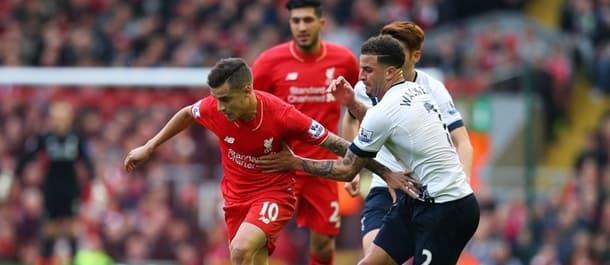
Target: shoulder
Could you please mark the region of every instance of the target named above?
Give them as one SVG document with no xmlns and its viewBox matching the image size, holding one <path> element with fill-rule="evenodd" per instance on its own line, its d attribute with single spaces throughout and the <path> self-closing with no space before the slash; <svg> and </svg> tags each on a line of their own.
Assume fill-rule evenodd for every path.
<svg viewBox="0 0 610 265">
<path fill-rule="evenodd" d="M 271 120 L 275 123 L 280 124 L 281 127 L 292 126 L 292 122 L 300 120 L 304 118 L 309 119 L 309 117 L 303 114 L 297 109 L 292 105 L 287 103 L 283 100 L 273 94 L 264 91 L 254 90 L 257 96 L 263 104 L 263 112 L 266 117 L 271 117 L 270 121 Z"/>
<path fill-rule="evenodd" d="M 391 98 L 395 98 L 391 95 L 401 94 L 406 91 L 414 89 L 422 89 L 423 85 L 419 83 L 409 81 L 405 81 L 401 83 L 396 85 L 396 89 L 392 89 L 388 91 L 388 96 L 389 94 Z"/>
<path fill-rule="evenodd" d="M 384 103 L 382 100 L 380 103 L 368 109 L 362 121 L 361 125 L 363 128 L 367 128 L 371 129 L 372 128 L 381 126 L 383 127 L 391 122 L 387 114 L 392 112 L 388 110 L 390 110 L 394 104 L 388 104 L 388 100 Z"/>
<path fill-rule="evenodd" d="M 255 89 L 254 91 L 258 98 L 263 101 L 267 110 L 279 110 L 277 109 L 285 110 L 286 108 L 292 106 L 273 94 L 269 93 L 265 91 L 257 90 Z"/>
<path fill-rule="evenodd" d="M 398 84 L 387 92 L 377 106 L 386 107 L 409 106 L 412 104 L 403 104 L 405 99 L 405 98 L 409 101 L 413 100 L 413 98 L 420 98 L 428 95 L 428 93 L 421 84 L 416 83 L 408 81 Z"/>
<path fill-rule="evenodd" d="M 216 107 L 217 101 L 211 96 L 207 96 L 197 101 L 191 105 L 191 114 L 194 118 L 198 118 L 202 116 L 202 113 L 206 113 L 211 109 L 216 109 Z"/>
<path fill-rule="evenodd" d="M 208 106 L 212 105 L 215 106 L 217 102 L 214 98 L 213 96 L 207 96 L 194 103 L 197 104 L 198 104 L 202 106 Z"/>
<path fill-rule="evenodd" d="M 453 100 L 449 92 L 445 86 L 440 80 L 425 72 L 417 69 L 418 78 L 417 83 L 422 85 L 432 96 L 436 100 L 438 104 L 444 104 L 447 102 L 452 102 Z"/>
<path fill-rule="evenodd" d="M 255 60 L 255 64 L 257 63 L 264 62 L 268 62 L 273 60 L 277 60 L 285 56 L 290 56 L 290 52 L 289 47 L 290 42 L 285 42 L 272 47 L 268 49 L 261 53 L 261 55 Z"/>
<path fill-rule="evenodd" d="M 417 78 L 416 83 L 426 86 L 432 89 L 442 89 L 446 90 L 446 88 L 442 82 L 442 81 L 430 74 L 424 71 L 417 69 L 416 70 L 417 74 Z"/>
<path fill-rule="evenodd" d="M 348 58 L 355 58 L 355 57 L 351 50 L 345 46 L 338 44 L 326 41 L 323 42 L 326 46 L 330 54 L 334 54 Z"/>
</svg>

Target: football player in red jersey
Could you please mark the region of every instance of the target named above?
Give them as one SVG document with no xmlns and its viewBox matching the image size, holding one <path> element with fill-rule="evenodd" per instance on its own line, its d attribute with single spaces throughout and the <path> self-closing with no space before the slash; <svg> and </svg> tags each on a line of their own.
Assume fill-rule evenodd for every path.
<svg viewBox="0 0 610 265">
<path fill-rule="evenodd" d="M 289 25 L 293 36 L 292 40 L 268 49 L 253 63 L 254 83 L 256 88 L 273 94 L 293 105 L 299 110 L 318 121 L 331 132 L 337 133 L 341 114 L 341 105 L 326 90 L 330 81 L 339 76 L 343 76 L 354 85 L 358 78 L 358 65 L 355 57 L 349 49 L 343 46 L 323 41 L 321 37 L 321 30 L 325 22 L 322 16 L 322 8 L 319 0 L 290 0 L 285 4 L 290 13 Z M 297 210 L 297 224 L 309 228 L 311 232 L 310 253 L 310 264 L 333 264 L 335 238 L 339 230 L 340 222 L 337 186 L 336 182 L 298 171 L 296 180 Z M 320 147 L 302 142 L 292 142 L 289 147 L 299 156 L 321 159 L 335 159 L 336 155 Z"/>
<path fill-rule="evenodd" d="M 282 142 L 296 140 L 322 146 L 340 155 L 345 154 L 347 141 L 327 131 L 325 127 L 275 96 L 261 91 L 254 91 L 251 72 L 244 60 L 237 58 L 230 58 L 219 61 L 210 72 L 207 83 L 211 88 L 211 95 L 179 110 L 156 135 L 143 145 L 130 151 L 124 161 L 125 168 L 130 171 L 148 159 L 155 149 L 174 136 L 196 122 L 214 132 L 220 140 L 221 159 L 224 175 L 220 185 L 225 203 L 223 208 L 230 241 L 231 264 L 267 264 L 268 256 L 274 250 L 274 243 L 282 227 L 290 220 L 296 205 L 293 171 L 282 171 L 274 173 L 266 173 L 256 166 L 255 161 L 261 156 L 280 152 L 283 147 Z M 371 159 L 368 168 L 387 178 L 390 187 L 406 190 L 414 185 L 409 179 L 393 172 Z"/>
</svg>

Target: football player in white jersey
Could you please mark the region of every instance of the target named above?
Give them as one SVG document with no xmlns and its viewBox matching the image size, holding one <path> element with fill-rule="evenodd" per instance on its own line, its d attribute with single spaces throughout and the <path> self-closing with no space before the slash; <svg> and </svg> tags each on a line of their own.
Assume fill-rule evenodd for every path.
<svg viewBox="0 0 610 265">
<path fill-rule="evenodd" d="M 284 154 L 272 154 L 257 161 L 258 166 L 268 170 L 282 170 L 288 167 L 331 179 L 351 180 L 364 166 L 367 158 L 375 157 L 383 146 L 397 159 L 401 171 L 413 169 L 413 177 L 421 183 L 419 196 L 402 196 L 383 219 L 383 224 L 371 247 L 359 264 L 401 264 L 413 256 L 415 264 L 455 264 L 461 252 L 476 230 L 480 215 L 478 203 L 468 183 L 466 175 L 451 141 L 450 135 L 439 111 L 435 99 L 424 89 L 415 83 L 406 81 L 401 70 L 405 60 L 402 45 L 395 39 L 385 34 L 368 40 L 362 45 L 360 59 L 360 79 L 365 84 L 367 96 L 380 100 L 377 105 L 369 109 L 355 100 L 353 88 L 344 78 L 339 77 L 330 84 L 336 99 L 346 105 L 356 117 L 364 116 L 358 134 L 342 159 L 334 160 L 313 160 Z"/>
<path fill-rule="evenodd" d="M 421 52 L 425 36 L 424 31 L 414 23 L 409 21 L 396 21 L 385 25 L 379 33 L 389 35 L 400 41 L 403 46 L 405 55 L 405 63 L 402 68 L 404 78 L 408 81 L 415 82 L 425 89 L 436 101 L 440 112 L 446 124 L 453 143 L 467 176 L 470 176 L 473 153 L 473 149 L 468 136 L 461 114 L 455 109 L 452 98 L 442 82 L 422 71 L 415 69 L 415 64 L 421 59 Z M 387 184 L 378 175 L 374 174 L 365 200 L 365 204 L 361 218 L 362 241 L 364 252 L 370 247 L 381 226 L 383 218 L 393 203 L 387 189 Z M 368 107 L 375 105 L 377 100 L 366 95 L 364 82 L 358 82 L 354 88 L 357 100 Z M 394 170 L 398 170 L 400 166 L 386 148 L 382 148 L 375 159 Z M 358 126 L 355 118 L 345 114 L 342 126 L 343 131 L 357 131 Z M 345 188 L 353 196 L 360 195 L 359 176 L 351 182 L 345 184 Z M 399 196 L 403 195 L 399 191 Z"/>
</svg>

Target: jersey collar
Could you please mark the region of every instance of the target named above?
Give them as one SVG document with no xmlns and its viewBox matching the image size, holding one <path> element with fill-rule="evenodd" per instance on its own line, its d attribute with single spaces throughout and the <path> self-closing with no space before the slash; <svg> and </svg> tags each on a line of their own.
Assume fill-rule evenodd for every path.
<svg viewBox="0 0 610 265">
<path fill-rule="evenodd" d="M 403 80 L 396 82 L 391 85 L 386 92 L 386 94 L 394 87 L 404 83 L 407 81 L 403 79 Z M 373 106 L 377 105 L 378 102 L 379 104 L 379 99 L 376 97 L 369 97 L 371 100 Z"/>
<path fill-rule="evenodd" d="M 297 60 L 301 62 L 317 62 L 325 58 L 327 54 L 327 49 L 325 41 L 321 41 L 321 47 L 319 51 L 315 53 L 311 54 L 304 53 L 299 50 L 295 41 L 293 39 L 290 43 L 289 47 L 291 55 Z"/>
</svg>

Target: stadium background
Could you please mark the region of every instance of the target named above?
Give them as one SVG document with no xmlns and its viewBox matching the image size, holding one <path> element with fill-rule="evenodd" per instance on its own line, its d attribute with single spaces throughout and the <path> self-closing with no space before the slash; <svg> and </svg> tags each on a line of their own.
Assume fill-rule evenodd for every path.
<svg viewBox="0 0 610 265">
<path fill-rule="evenodd" d="M 96 249 L 121 263 L 154 264 L 228 264 L 227 243 L 220 211 L 219 179 L 221 175 L 215 137 L 197 125 L 165 145 L 144 168 L 128 176 L 121 167 L 125 152 L 149 137 L 180 107 L 206 95 L 204 68 L 226 56 L 241 56 L 252 62 L 261 51 L 290 37 L 283 1 L 205 0 L 56 0 L 0 0 L 0 191 L 0 264 L 34 264 L 39 243 L 42 206 L 39 185 L 44 172 L 44 159 L 30 165 L 22 177 L 27 185 L 20 185 L 12 172 L 29 136 L 45 131 L 48 106 L 55 101 L 67 101 L 78 107 L 76 126 L 86 135 L 96 168 L 95 178 L 82 197 L 80 218 L 83 228 L 80 244 L 84 252 Z M 443 78 L 465 119 L 475 148 L 474 183 L 483 209 L 479 229 L 467 247 L 459 264 L 610 264 L 610 101 L 610 0 L 460 0 L 325 0 L 325 39 L 347 45 L 358 55 L 359 44 L 391 20 L 414 20 L 428 32 L 421 64 Z M 344 200 L 343 225 L 338 241 L 337 265 L 354 264 L 359 255 L 359 200 Z M 307 234 L 291 225 L 282 234 L 277 252 L 272 256 L 274 264 L 305 264 Z M 144 68 L 143 77 L 109 76 L 106 66 L 123 71 Z M 165 71 L 176 84 L 150 85 L 151 78 Z M 55 67 L 93 70 L 89 76 L 76 72 L 62 72 L 57 81 Z M 66 254 L 66 243 L 58 242 L 55 252 L 60 257 Z M 201 71 L 200 77 L 178 75 L 189 70 Z M 199 78 L 201 86 L 184 84 Z M 108 84 L 92 79 L 108 76 Z"/>
</svg>

